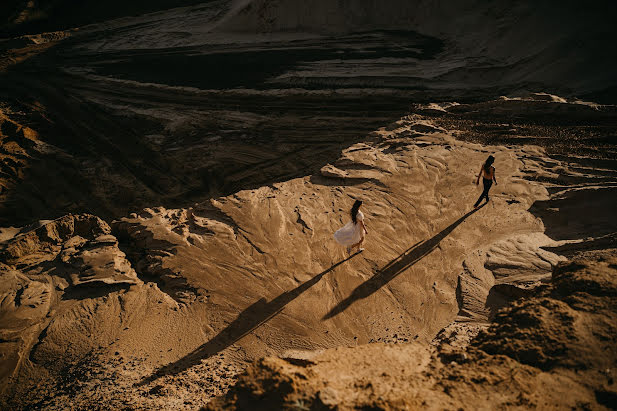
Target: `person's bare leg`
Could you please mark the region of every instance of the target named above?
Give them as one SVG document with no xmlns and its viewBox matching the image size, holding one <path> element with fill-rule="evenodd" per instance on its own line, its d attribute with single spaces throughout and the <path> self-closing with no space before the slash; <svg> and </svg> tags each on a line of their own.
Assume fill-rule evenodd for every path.
<svg viewBox="0 0 617 411">
<path fill-rule="evenodd" d="M 359 242 L 351 246 L 352 250 L 357 247 L 359 252 L 360 248 L 360 247 L 364 240 L 364 237 L 362 237 Z"/>
</svg>

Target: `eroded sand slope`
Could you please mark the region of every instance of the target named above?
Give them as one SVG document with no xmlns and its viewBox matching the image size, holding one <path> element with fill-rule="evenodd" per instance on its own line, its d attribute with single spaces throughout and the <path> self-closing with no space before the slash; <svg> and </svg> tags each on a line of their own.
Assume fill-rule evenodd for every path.
<svg viewBox="0 0 617 411">
<path fill-rule="evenodd" d="M 316 350 L 377 342 L 416 343 L 400 350 L 412 350 L 423 365 L 433 360 L 413 347 L 426 345 L 446 326 L 440 337 L 467 342 L 495 316 L 496 309 L 549 280 L 554 266 L 564 259 L 554 252 L 584 248 L 605 248 L 614 240 L 615 220 L 604 215 L 588 221 L 606 227 L 597 239 L 575 225 L 556 241 L 546 236 L 544 222 L 528 211 L 533 204 L 546 204 L 549 219 L 552 201 L 564 201 L 583 190 L 591 207 L 604 212 L 604 193 L 615 189 L 615 170 L 608 165 L 600 174 L 596 168 L 548 157 L 542 147 L 496 146 L 463 141 L 454 136 L 470 140 L 468 118 L 483 113 L 517 113 L 525 101 L 504 99 L 481 105 L 427 106 L 367 136 L 365 140 L 344 150 L 338 160 L 323 167 L 320 173 L 230 195 L 179 209 L 149 208 L 110 223 L 88 215 L 68 216 L 36 227 L 3 231 L 2 302 L 3 401 L 14 406 L 36 405 L 54 408 L 70 405 L 90 407 L 103 403 L 113 406 L 192 408 L 225 391 L 247 362 L 266 355 L 303 359 Z M 348 210 L 354 198 L 362 198 L 369 232 L 364 252 L 348 259 L 331 237 L 334 231 L 348 221 Z M 475 212 L 471 208 L 480 191 L 472 184 L 480 165 L 489 153 L 496 156 L 498 186 L 493 188 L 491 202 Z M 604 118 L 614 109 L 535 98 L 526 103 L 553 112 L 566 111 Z M 490 351 L 490 341 L 478 347 Z"/>
<path fill-rule="evenodd" d="M 490 328 L 476 339 L 468 349 L 453 348 L 446 338 L 430 349 L 419 344 L 390 345 L 376 344 L 329 350 L 306 359 L 264 358 L 248 368 L 226 397 L 211 402 L 206 409 L 298 409 L 387 409 L 528 409 L 565 408 L 614 409 L 617 390 L 614 373 L 617 357 L 615 349 L 616 301 L 615 277 L 617 266 L 613 251 L 591 254 L 557 266 L 553 272 L 551 284 L 535 290 L 533 294 L 501 311 Z"/>
</svg>

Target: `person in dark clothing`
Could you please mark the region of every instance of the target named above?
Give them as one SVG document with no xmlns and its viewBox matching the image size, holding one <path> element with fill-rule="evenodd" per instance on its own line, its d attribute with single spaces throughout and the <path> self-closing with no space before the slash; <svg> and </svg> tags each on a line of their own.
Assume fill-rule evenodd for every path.
<svg viewBox="0 0 617 411">
<path fill-rule="evenodd" d="M 483 179 L 484 190 L 473 207 L 477 209 L 483 198 L 487 198 L 486 199 L 487 204 L 489 200 L 489 196 L 488 194 L 493 182 L 493 180 L 497 186 L 497 182 L 495 176 L 495 169 L 492 165 L 495 159 L 491 154 L 489 156 L 483 165 L 477 177 L 476 185 L 478 185 L 481 176 Z"/>
</svg>

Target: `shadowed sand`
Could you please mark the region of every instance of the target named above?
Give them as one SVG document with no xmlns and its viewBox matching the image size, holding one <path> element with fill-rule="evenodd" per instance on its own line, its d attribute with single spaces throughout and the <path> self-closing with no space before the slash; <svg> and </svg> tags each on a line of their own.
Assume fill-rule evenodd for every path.
<svg viewBox="0 0 617 411">
<path fill-rule="evenodd" d="M 251 0 L 108 2 L 95 7 L 94 2 L 5 0 L 0 9 L 22 26 L 0 26 L 1 34 L 76 28 L 0 41 L 0 326 L 0 409 L 199 409 L 239 380 L 261 399 L 236 406 L 253 410 L 274 390 L 305 389 L 320 374 L 326 382 L 262 409 L 318 409 L 599 408 L 616 403 L 615 259 L 590 263 L 583 272 L 572 266 L 557 274 L 552 296 L 546 294 L 553 267 L 564 259 L 560 254 L 616 247 L 617 225 L 613 210 L 617 193 L 617 105 L 617 77 L 616 8 L 597 2 L 562 2 L 558 8 L 548 2 L 462 2 L 390 0 L 387 7 L 374 0 Z M 363 256 L 342 258 L 331 234 L 347 221 L 352 198 L 362 198 L 370 233 Z M 480 191 L 472 182 L 487 154 L 495 155 L 498 184 L 483 210 L 470 210 Z M 495 318 L 501 324 L 477 347 L 496 358 L 427 347 L 439 340 L 462 345 Z M 283 357 L 257 363 L 275 365 L 275 375 L 246 364 L 269 355 Z M 79 29 L 79 24 L 130 15 Z M 547 375 L 552 363 L 567 372 Z M 521 299 L 506 315 L 499 314 L 515 299 Z M 28 20 L 44 10 L 47 20 Z M 545 293 L 526 303 L 536 288 Z M 430 351 L 442 357 L 429 364 Z M 372 342 L 398 343 L 389 348 Z"/>
<path fill-rule="evenodd" d="M 337 315 L 342 312 L 355 302 L 371 295 L 432 251 L 448 235 L 467 218 L 486 205 L 488 203 L 484 203 L 483 205 L 470 211 L 428 240 L 422 241 L 415 244 L 400 255 L 391 261 L 368 280 L 357 287 L 350 296 L 346 298 L 338 304 L 323 317 L 323 321 L 329 319 Z"/>
<path fill-rule="evenodd" d="M 138 385 L 145 385 L 165 375 L 177 374 L 224 350 L 280 313 L 286 305 L 295 299 L 318 282 L 327 274 L 339 266 L 355 257 L 359 253 L 355 253 L 331 266 L 326 270 L 316 275 L 296 288 L 280 295 L 269 302 L 262 298 L 240 313 L 236 319 L 212 339 L 189 354 L 176 361 L 161 368 L 149 377 L 141 381 Z"/>
<path fill-rule="evenodd" d="M 553 159 L 540 148 L 508 144 L 482 145 L 464 141 L 484 128 L 487 142 L 493 134 L 555 136 L 569 130 L 559 126 L 534 128 L 512 122 L 509 118 L 533 112 L 586 125 L 613 117 L 612 108 L 589 109 L 586 104 L 546 101 L 546 94 L 523 99 L 503 99 L 470 105 L 416 107 L 416 112 L 375 130 L 361 143 L 346 147 L 334 160 L 313 174 L 175 209 L 162 207 L 147 208 L 115 221 L 110 226 L 96 217 L 75 215 L 31 227 L 3 229 L 5 265 L 0 265 L 4 341 L 0 346 L 6 392 L 0 400 L 24 408 L 48 397 L 43 407 L 91 408 L 102 402 L 112 407 L 167 408 L 175 401 L 197 407 L 226 392 L 248 361 L 272 354 L 292 358 L 327 349 L 379 341 L 428 343 L 456 318 L 479 328 L 495 315 L 495 309 L 528 292 L 528 285 L 547 280 L 551 267 L 562 259 L 543 247 L 565 246 L 543 235 L 545 231 L 579 248 L 603 246 L 616 232 L 609 212 L 617 176 L 613 163 Z M 363 198 L 371 233 L 365 253 L 350 264 L 332 255 L 337 251 L 332 234 L 346 222 L 352 198 Z M 470 209 L 480 191 L 473 181 L 488 152 L 497 157 L 499 186 L 493 189 L 490 202 L 476 213 Z M 5 125 L 3 131 L 24 145 L 36 137 L 31 131 Z M 559 217 L 580 214 L 577 203 L 594 213 L 587 218 L 563 222 Z M 57 378 L 65 378 L 50 395 L 40 383 Z M 561 227 L 559 232 L 544 227 L 543 223 Z M 600 234 L 604 236 L 591 242 L 585 239 Z M 195 162 L 204 158 L 195 152 Z"/>
</svg>

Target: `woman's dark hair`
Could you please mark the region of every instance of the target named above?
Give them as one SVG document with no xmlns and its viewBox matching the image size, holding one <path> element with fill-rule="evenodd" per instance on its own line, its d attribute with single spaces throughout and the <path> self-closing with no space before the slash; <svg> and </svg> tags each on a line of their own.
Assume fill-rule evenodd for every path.
<svg viewBox="0 0 617 411">
<path fill-rule="evenodd" d="M 495 159 L 492 155 L 489 155 L 483 166 L 484 169 L 486 173 L 488 173 L 490 172 L 490 168 L 493 163 Z"/>
<path fill-rule="evenodd" d="M 360 207 L 363 203 L 361 200 L 356 200 L 353 205 L 351 211 L 351 217 L 353 224 L 356 224 L 357 222 L 357 214 Z"/>
</svg>

